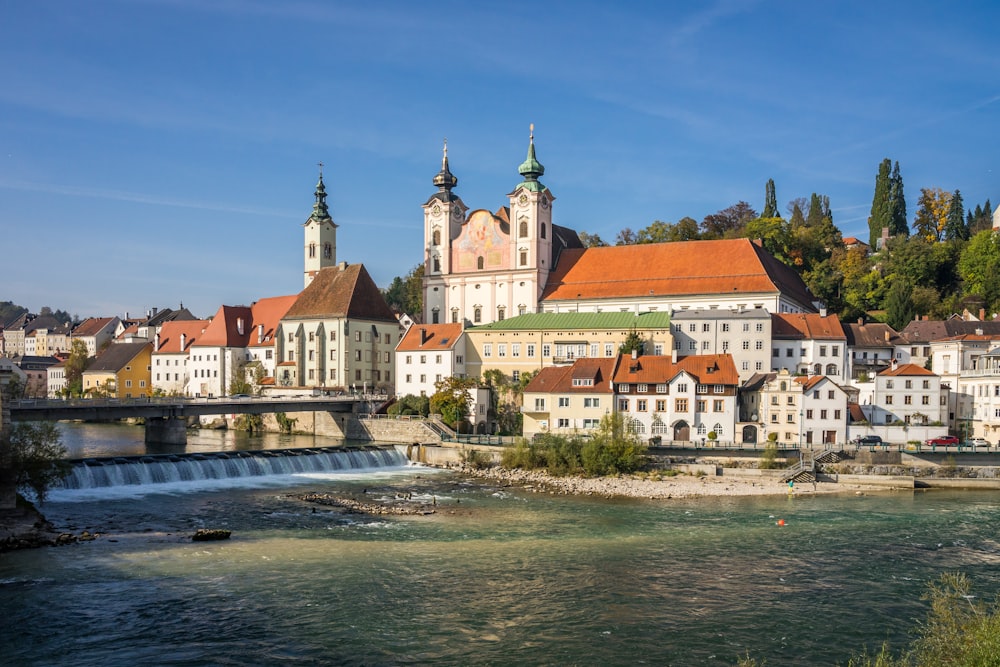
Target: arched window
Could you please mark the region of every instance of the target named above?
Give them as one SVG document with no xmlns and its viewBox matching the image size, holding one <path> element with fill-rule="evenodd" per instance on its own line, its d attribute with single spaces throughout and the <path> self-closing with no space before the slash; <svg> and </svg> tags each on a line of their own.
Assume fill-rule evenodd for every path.
<svg viewBox="0 0 1000 667">
<path fill-rule="evenodd" d="M 314 243 L 310 243 L 308 249 L 308 254 L 310 258 L 315 258 L 316 256 L 316 244 Z"/>
<path fill-rule="evenodd" d="M 439 324 L 439 310 L 436 306 L 432 311 L 432 323 L 435 324 Z"/>
<path fill-rule="evenodd" d="M 474 322 L 476 323 L 480 323 L 481 321 L 481 316 L 482 312 L 481 308 L 478 307 L 474 309 Z"/>
<path fill-rule="evenodd" d="M 499 307 L 498 310 L 498 321 L 502 321 L 505 319 L 505 315 L 506 311 L 505 307 Z"/>
<path fill-rule="evenodd" d="M 721 439 L 723 435 L 723 428 L 720 423 L 716 423 L 712 430 L 716 433 L 717 439 Z"/>
<path fill-rule="evenodd" d="M 822 374 L 822 365 L 817 363 L 814 367 L 814 374 L 818 375 Z"/>
<path fill-rule="evenodd" d="M 440 258 L 436 256 L 433 259 L 433 271 L 436 272 L 441 272 Z"/>
<path fill-rule="evenodd" d="M 787 385 L 785 381 L 782 381 L 780 384 L 780 391 L 786 391 L 787 389 Z"/>
<path fill-rule="evenodd" d="M 545 239 L 546 237 L 546 226 L 543 222 L 540 227 L 540 238 Z"/>
<path fill-rule="evenodd" d="M 328 242 L 324 244 L 323 251 L 323 255 L 325 259 L 330 259 L 332 256 L 332 245 Z"/>
<path fill-rule="evenodd" d="M 700 423 L 698 425 L 697 423 L 696 431 L 698 435 L 703 436 L 707 433 L 707 429 L 704 424 Z"/>
<path fill-rule="evenodd" d="M 835 376 L 837 373 L 837 368 L 835 364 L 828 364 L 826 368 L 826 374 L 828 375 Z"/>
<path fill-rule="evenodd" d="M 528 236 L 528 225 L 526 221 L 521 221 L 519 227 L 519 237 L 523 238 Z"/>
<path fill-rule="evenodd" d="M 480 255 L 477 259 L 477 268 L 480 270 L 484 269 L 484 257 Z"/>
<path fill-rule="evenodd" d="M 453 308 L 451 312 L 451 322 L 454 323 L 458 323 L 458 316 L 459 312 L 457 308 Z"/>
<path fill-rule="evenodd" d="M 440 230 L 434 230 L 432 237 L 432 245 L 440 245 L 441 241 L 441 234 Z"/>
</svg>

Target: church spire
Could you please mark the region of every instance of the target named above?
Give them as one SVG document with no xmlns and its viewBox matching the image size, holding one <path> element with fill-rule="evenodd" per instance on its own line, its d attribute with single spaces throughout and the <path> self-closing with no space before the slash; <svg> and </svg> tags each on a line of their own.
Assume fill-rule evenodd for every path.
<svg viewBox="0 0 1000 667">
<path fill-rule="evenodd" d="M 433 184 L 438 187 L 441 192 L 450 193 L 450 190 L 457 185 L 457 178 L 450 172 L 448 158 L 447 140 L 445 137 L 444 142 L 442 164 L 441 171 L 434 177 Z"/>
<path fill-rule="evenodd" d="M 518 171 L 524 178 L 525 182 L 530 183 L 537 182 L 538 178 L 544 174 L 544 167 L 536 158 L 533 137 L 533 132 L 534 126 L 532 122 L 530 126 L 529 145 L 527 157 L 525 161 L 520 165 Z"/>
<path fill-rule="evenodd" d="M 318 163 L 319 168 L 319 176 L 315 193 L 316 200 L 310 217 L 314 220 L 321 221 L 331 220 L 326 201 L 326 195 L 322 172 L 323 162 Z"/>
</svg>

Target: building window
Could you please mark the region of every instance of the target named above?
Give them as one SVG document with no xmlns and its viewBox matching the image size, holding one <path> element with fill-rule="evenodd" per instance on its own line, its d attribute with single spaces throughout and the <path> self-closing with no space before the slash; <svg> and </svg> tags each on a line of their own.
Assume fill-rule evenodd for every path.
<svg viewBox="0 0 1000 667">
<path fill-rule="evenodd" d="M 893 396 L 889 395 L 885 397 L 885 403 L 890 406 L 893 402 Z"/>
<path fill-rule="evenodd" d="M 675 401 L 675 412 L 688 412 L 688 399 L 684 398 L 676 398 Z"/>
<path fill-rule="evenodd" d="M 930 405 L 929 396 L 923 396 L 922 399 L 922 405 Z"/>
<path fill-rule="evenodd" d="M 569 407 L 570 405 L 570 401 L 569 397 L 559 397 L 558 400 L 558 406 L 561 407 Z"/>
<path fill-rule="evenodd" d="M 542 347 L 542 356 L 543 358 L 547 358 L 551 356 L 551 348 L 550 344 L 543 344 Z"/>
<path fill-rule="evenodd" d="M 724 411 L 724 400 L 713 400 L 713 411 L 717 413 Z"/>
<path fill-rule="evenodd" d="M 526 266 L 528 262 L 527 257 L 527 252 L 525 251 L 520 251 L 519 256 L 519 261 L 521 266 Z"/>
<path fill-rule="evenodd" d="M 604 348 L 604 357 L 610 357 L 614 356 L 614 347 L 612 343 L 605 343 Z"/>
<path fill-rule="evenodd" d="M 481 308 L 475 308 L 474 311 L 474 322 L 476 323 L 480 323 L 482 318 L 482 313 Z M 482 259 L 481 257 L 480 260 Z"/>
<path fill-rule="evenodd" d="M 520 343 L 513 343 L 511 346 L 511 357 L 520 357 L 521 345 Z"/>
<path fill-rule="evenodd" d="M 528 236 L 528 225 L 526 221 L 521 221 L 519 224 L 519 237 L 524 238 Z"/>
<path fill-rule="evenodd" d="M 707 400 L 696 400 L 695 404 L 696 406 L 696 411 L 699 413 L 703 413 L 707 411 Z"/>
<path fill-rule="evenodd" d="M 492 344 L 487 343 L 483 345 L 483 354 L 484 358 L 492 356 Z"/>
<path fill-rule="evenodd" d="M 657 412 L 664 412 L 666 409 L 666 400 L 660 399 L 655 401 L 655 408 Z"/>
<path fill-rule="evenodd" d="M 531 358 L 535 357 L 535 344 L 533 343 L 527 343 L 526 348 L 527 356 Z"/>
<path fill-rule="evenodd" d="M 507 348 L 506 344 L 498 344 L 497 348 L 498 356 L 502 358 L 506 356 Z"/>
<path fill-rule="evenodd" d="M 484 257 L 480 255 L 477 259 L 477 267 L 480 271 L 484 269 Z"/>
<path fill-rule="evenodd" d="M 647 399 L 637 399 L 637 412 L 647 412 Z"/>
<path fill-rule="evenodd" d="M 649 384 L 641 383 L 637 385 L 637 392 L 640 393 L 648 393 L 648 385 Z"/>
<path fill-rule="evenodd" d="M 619 393 L 628 393 L 629 391 L 629 385 L 624 383 L 618 385 L 618 389 Z"/>
<path fill-rule="evenodd" d="M 664 394 L 668 393 L 668 388 L 666 384 L 657 384 L 655 387 L 655 392 L 659 394 Z"/>
<path fill-rule="evenodd" d="M 600 407 L 600 400 L 597 396 L 592 398 L 588 397 L 584 399 L 584 408 L 596 408 Z"/>
<path fill-rule="evenodd" d="M 685 383 L 679 383 L 676 387 L 677 392 L 682 393 L 686 393 L 688 390 L 688 385 Z"/>
<path fill-rule="evenodd" d="M 458 323 L 458 309 L 452 309 L 451 314 L 451 322 L 454 323 Z"/>
<path fill-rule="evenodd" d="M 912 396 L 908 394 L 904 396 L 904 404 L 909 406 L 912 402 Z"/>
</svg>

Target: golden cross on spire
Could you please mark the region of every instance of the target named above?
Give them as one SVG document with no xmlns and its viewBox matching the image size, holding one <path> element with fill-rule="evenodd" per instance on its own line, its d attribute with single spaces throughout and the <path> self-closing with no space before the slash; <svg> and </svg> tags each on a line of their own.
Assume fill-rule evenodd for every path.
<svg viewBox="0 0 1000 667">
<path fill-rule="evenodd" d="M 320 173 L 320 177 L 322 177 L 322 170 L 324 165 L 325 164 L 321 161 L 317 163 L 319 168 Z"/>
<path fill-rule="evenodd" d="M 529 137 L 530 141 L 534 142 L 533 141 L 533 135 L 534 125 L 532 122 L 529 126 L 530 133 Z"/>
</svg>

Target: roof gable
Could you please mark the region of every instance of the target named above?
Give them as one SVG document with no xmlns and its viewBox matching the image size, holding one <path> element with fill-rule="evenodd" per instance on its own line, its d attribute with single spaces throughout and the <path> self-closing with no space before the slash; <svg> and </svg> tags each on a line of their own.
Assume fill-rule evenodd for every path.
<svg viewBox="0 0 1000 667">
<path fill-rule="evenodd" d="M 453 349 L 463 332 L 463 324 L 448 324 L 414 325 L 409 328 L 395 349 L 398 351 L 441 350 Z"/>
<path fill-rule="evenodd" d="M 339 317 L 364 320 L 399 322 L 363 265 L 342 263 L 336 266 L 321 269 L 306 288 L 302 291 L 282 319 L 313 319 L 331 317 Z"/>
</svg>

